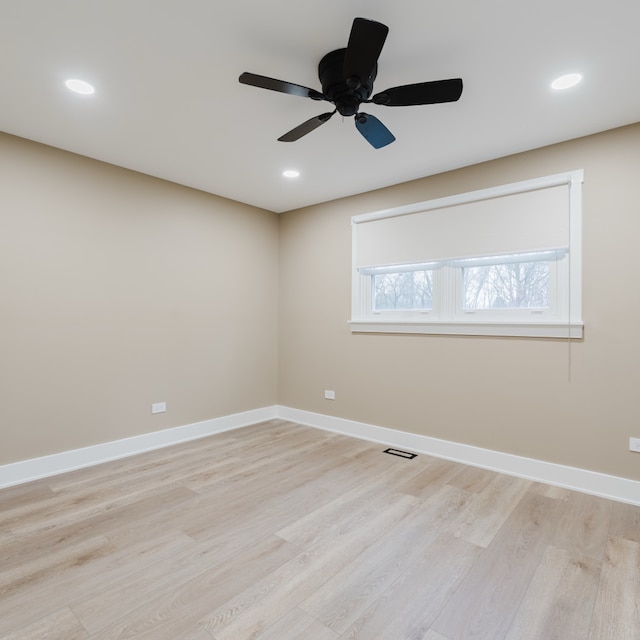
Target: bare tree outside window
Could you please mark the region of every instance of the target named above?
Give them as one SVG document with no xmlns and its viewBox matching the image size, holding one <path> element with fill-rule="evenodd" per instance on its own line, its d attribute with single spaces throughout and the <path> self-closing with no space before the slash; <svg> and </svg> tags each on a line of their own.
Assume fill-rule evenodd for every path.
<svg viewBox="0 0 640 640">
<path fill-rule="evenodd" d="M 534 261 L 466 267 L 463 271 L 464 308 L 469 310 L 482 309 L 545 309 L 549 307 L 550 262 L 546 261 Z"/>
<path fill-rule="evenodd" d="M 377 274 L 373 277 L 374 285 L 374 310 L 387 310 L 391 309 L 402 310 L 428 310 L 432 309 L 433 270 L 417 270 L 411 271 L 382 274 Z"/>
<path fill-rule="evenodd" d="M 541 254 L 535 256 L 530 254 L 460 259 L 438 264 L 447 277 L 457 273 L 462 283 L 461 303 L 464 310 L 544 310 L 550 308 L 550 294 L 553 262 Z M 372 294 L 372 310 L 376 312 L 385 311 L 433 311 L 434 268 L 426 264 L 409 268 L 399 265 L 396 272 L 395 267 L 385 267 L 380 272 L 371 274 Z"/>
</svg>

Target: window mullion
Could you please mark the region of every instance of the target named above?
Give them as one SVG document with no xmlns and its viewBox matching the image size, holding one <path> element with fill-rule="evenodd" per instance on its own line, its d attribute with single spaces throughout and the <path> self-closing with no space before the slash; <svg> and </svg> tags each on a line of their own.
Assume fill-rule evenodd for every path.
<svg viewBox="0 0 640 640">
<path fill-rule="evenodd" d="M 439 321 L 450 321 L 454 319 L 456 295 L 455 269 L 446 264 L 434 273 L 434 314 Z"/>
</svg>

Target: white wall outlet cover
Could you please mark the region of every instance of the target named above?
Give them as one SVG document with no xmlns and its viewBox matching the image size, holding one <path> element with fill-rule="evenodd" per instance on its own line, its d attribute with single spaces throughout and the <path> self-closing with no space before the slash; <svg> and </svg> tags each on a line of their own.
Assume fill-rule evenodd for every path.
<svg viewBox="0 0 640 640">
<path fill-rule="evenodd" d="M 153 403 L 152 406 L 152 414 L 166 412 L 166 402 L 161 402 L 157 403 Z"/>
<path fill-rule="evenodd" d="M 335 400 L 336 395 L 334 390 L 325 390 L 324 394 L 324 398 L 326 399 Z"/>
</svg>

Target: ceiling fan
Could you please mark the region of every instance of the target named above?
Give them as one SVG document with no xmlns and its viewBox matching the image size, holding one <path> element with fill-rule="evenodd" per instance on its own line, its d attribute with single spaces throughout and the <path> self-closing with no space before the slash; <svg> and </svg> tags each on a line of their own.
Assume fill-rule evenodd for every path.
<svg viewBox="0 0 640 640">
<path fill-rule="evenodd" d="M 353 22 L 347 47 L 330 52 L 321 59 L 317 70 L 322 88 L 321 92 L 304 86 L 247 72 L 240 74 L 239 83 L 320 101 L 327 101 L 336 106 L 334 110 L 309 119 L 277 139 L 284 142 L 296 141 L 325 123 L 337 112 L 346 117 L 354 116 L 356 128 L 374 148 L 381 148 L 393 142 L 396 138 L 376 117 L 360 111 L 361 104 L 371 103 L 390 107 L 432 104 L 458 101 L 461 95 L 463 84 L 460 78 L 426 82 L 394 87 L 373 95 L 373 83 L 377 74 L 377 63 L 389 30 L 387 26 L 372 20 L 356 17 Z"/>
</svg>

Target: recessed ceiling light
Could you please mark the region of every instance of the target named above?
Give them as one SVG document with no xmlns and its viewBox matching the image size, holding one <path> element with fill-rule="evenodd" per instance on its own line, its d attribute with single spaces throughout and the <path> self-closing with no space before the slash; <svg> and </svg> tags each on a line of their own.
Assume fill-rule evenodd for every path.
<svg viewBox="0 0 640 640">
<path fill-rule="evenodd" d="M 88 83 L 82 80 L 76 79 L 69 79 L 65 81 L 65 86 L 70 90 L 80 94 L 86 95 L 93 94 L 95 91 L 94 87 Z"/>
<path fill-rule="evenodd" d="M 551 85 L 552 89 L 557 90 L 562 90 L 567 89 L 573 87 L 579 83 L 582 79 L 582 75 L 578 73 L 569 73 L 571 74 L 564 75 L 554 80 Z"/>
<path fill-rule="evenodd" d="M 296 178 L 300 176 L 300 172 L 296 170 L 285 170 L 282 175 L 287 178 Z"/>
</svg>

